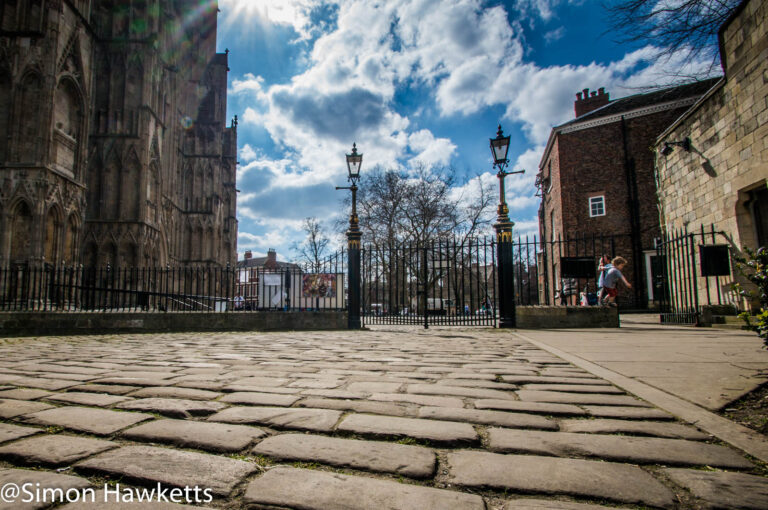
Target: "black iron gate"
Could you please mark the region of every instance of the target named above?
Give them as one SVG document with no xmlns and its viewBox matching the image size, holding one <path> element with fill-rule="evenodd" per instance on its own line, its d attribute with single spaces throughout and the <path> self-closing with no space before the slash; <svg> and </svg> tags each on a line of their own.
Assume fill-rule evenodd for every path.
<svg viewBox="0 0 768 510">
<path fill-rule="evenodd" d="M 362 252 L 361 294 L 363 324 L 403 324 L 422 325 L 426 328 L 430 325 L 473 325 L 496 326 L 497 316 L 497 300 L 496 241 L 492 238 L 472 238 L 467 240 L 447 239 L 419 244 L 400 244 L 383 247 L 365 246 Z"/>
<path fill-rule="evenodd" d="M 733 280 L 729 240 L 724 232 L 716 231 L 713 224 L 709 232 L 705 232 L 703 225 L 698 232 L 674 231 L 659 239 L 657 243 L 657 259 L 659 263 L 653 270 L 653 282 L 662 323 L 699 325 L 702 306 L 723 305 L 738 305 L 738 300 L 731 287 Z"/>
</svg>

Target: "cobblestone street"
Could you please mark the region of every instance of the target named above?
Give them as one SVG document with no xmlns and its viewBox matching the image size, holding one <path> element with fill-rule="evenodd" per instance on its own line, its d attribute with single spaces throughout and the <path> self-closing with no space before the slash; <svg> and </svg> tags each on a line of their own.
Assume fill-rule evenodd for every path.
<svg viewBox="0 0 768 510">
<path fill-rule="evenodd" d="M 768 481 L 764 465 L 733 447 L 536 346 L 511 331 L 484 329 L 378 329 L 362 332 L 224 333 L 63 337 L 0 339 L 0 485 L 30 483 L 62 488 L 147 487 L 198 487 L 213 495 L 208 507 L 331 509 L 553 509 L 586 510 L 602 508 L 768 508 Z M 51 503 L 5 501 L 0 508 L 46 508 Z M 171 504 L 137 504 L 112 508 L 166 508 Z M 85 505 L 73 503 L 62 508 L 105 508 L 105 504 Z"/>
</svg>

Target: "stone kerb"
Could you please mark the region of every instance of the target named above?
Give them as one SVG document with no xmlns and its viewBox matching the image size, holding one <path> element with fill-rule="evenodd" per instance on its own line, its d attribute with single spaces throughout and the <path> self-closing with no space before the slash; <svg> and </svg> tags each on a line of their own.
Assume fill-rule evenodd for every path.
<svg viewBox="0 0 768 510">
<path fill-rule="evenodd" d="M 521 329 L 550 329 L 573 328 L 619 328 L 619 316 L 617 307 L 594 306 L 522 306 L 517 308 L 517 327 Z"/>
</svg>

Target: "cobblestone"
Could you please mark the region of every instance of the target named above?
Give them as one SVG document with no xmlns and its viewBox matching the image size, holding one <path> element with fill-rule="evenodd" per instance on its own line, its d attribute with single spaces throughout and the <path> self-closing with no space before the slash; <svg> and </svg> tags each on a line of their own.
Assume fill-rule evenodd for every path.
<svg viewBox="0 0 768 510">
<path fill-rule="evenodd" d="M 0 443 L 14 440 L 32 435 L 42 431 L 39 429 L 28 427 L 23 427 L 11 424 L 0 423 Z"/>
<path fill-rule="evenodd" d="M 644 504 L 667 509 L 673 505 L 673 494 L 663 485 L 648 474 L 635 466 L 605 462 L 517 455 L 506 455 L 469 451 L 448 454 L 446 462 L 449 467 L 448 481 L 458 485 L 480 488 L 493 488 L 533 493 L 556 494 L 600 498 L 627 504 Z"/>
<path fill-rule="evenodd" d="M 337 466 L 397 474 L 417 478 L 426 478 L 432 476 L 435 468 L 436 458 L 435 453 L 428 449 L 421 447 L 383 442 L 335 438 L 314 435 L 298 434 L 283 434 L 265 439 L 253 448 L 253 453 L 270 456 L 280 459 L 322 463 Z"/>
<path fill-rule="evenodd" d="M 358 414 L 352 414 L 344 419 L 338 426 L 338 430 L 360 434 L 383 437 L 396 436 L 402 436 L 432 441 L 438 443 L 450 444 L 471 443 L 477 441 L 477 434 L 470 424 L 452 422 L 381 416 Z"/>
<path fill-rule="evenodd" d="M 714 466 L 726 468 L 747 469 L 754 467 L 748 460 L 734 451 L 722 446 L 684 440 L 596 434 L 581 434 L 565 432 L 550 432 L 493 428 L 488 430 L 489 435 L 488 446 L 491 451 L 561 456 L 562 457 L 575 456 L 597 457 L 610 460 L 616 460 L 634 463 L 703 466 Z"/>
<path fill-rule="evenodd" d="M 377 508 L 384 508 L 408 510 L 441 510 L 453 508 L 465 510 L 484 510 L 485 506 L 480 496 L 363 477 L 319 472 L 315 471 L 281 467 L 272 469 L 249 484 L 244 499 L 247 504 L 285 506 L 313 510 L 367 510 Z"/>
<path fill-rule="evenodd" d="M 196 486 L 210 489 L 213 494 L 227 496 L 241 480 L 258 469 L 258 465 L 214 455 L 145 446 L 128 446 L 104 453 L 75 464 L 76 469 L 81 472 L 123 476 L 127 479 L 147 483 L 160 483 L 175 487 L 191 487 Z"/>
<path fill-rule="evenodd" d="M 126 413 L 108 410 L 71 406 L 44 410 L 23 416 L 22 421 L 33 424 L 49 426 L 60 426 L 68 429 L 100 435 L 108 435 L 135 424 L 153 418 L 151 415 L 139 413 Z"/>
<path fill-rule="evenodd" d="M 318 409 L 292 409 L 268 407 L 235 407 L 227 409 L 209 417 L 209 421 L 215 421 L 240 424 L 259 424 L 279 428 L 305 430 L 319 432 L 328 432 L 332 430 L 343 413 L 334 410 Z"/>
<path fill-rule="evenodd" d="M 652 507 L 694 510 L 701 508 L 765 508 L 764 471 L 730 446 L 710 444 L 711 437 L 605 381 L 567 363 L 508 331 L 475 329 L 449 335 L 437 328 L 427 331 L 405 329 L 352 332 L 218 333 L 31 338 L 0 344 L 0 457 L 4 467 L 34 464 L 38 470 L 10 470 L 27 482 L 74 464 L 73 472 L 93 477 L 95 489 L 105 476 L 127 486 L 195 486 L 215 488 L 214 508 L 405 508 L 513 510 L 606 510 L 610 504 L 632 509 Z M 134 507 L 104 506 L 116 510 L 130 510 Z"/>
<path fill-rule="evenodd" d="M 35 465 L 40 464 L 55 466 L 67 465 L 81 459 L 119 446 L 118 444 L 110 441 L 75 436 L 55 435 L 48 435 L 28 438 L 0 447 L 0 458 L 19 462 L 23 464 Z"/>
<path fill-rule="evenodd" d="M 257 439 L 264 437 L 268 434 L 259 428 L 241 425 L 166 419 L 162 419 L 139 425 L 122 432 L 121 436 L 133 440 L 174 444 L 181 447 L 199 449 L 216 452 L 236 452 L 244 449 Z"/>
</svg>

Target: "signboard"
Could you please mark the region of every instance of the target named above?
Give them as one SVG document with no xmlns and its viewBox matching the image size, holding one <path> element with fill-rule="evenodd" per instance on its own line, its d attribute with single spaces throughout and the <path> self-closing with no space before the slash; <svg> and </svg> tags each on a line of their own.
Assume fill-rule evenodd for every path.
<svg viewBox="0 0 768 510">
<path fill-rule="evenodd" d="M 701 276 L 726 276 L 730 275 L 730 261 L 728 245 L 700 245 Z"/>
<path fill-rule="evenodd" d="M 265 286 L 282 286 L 282 274 L 263 274 L 263 281 Z"/>
<path fill-rule="evenodd" d="M 306 274 L 302 275 L 302 293 L 303 297 L 336 297 L 336 274 L 330 273 L 318 273 L 316 274 Z"/>
<path fill-rule="evenodd" d="M 596 278 L 596 262 L 594 258 L 590 257 L 561 257 L 561 274 L 562 278 L 581 278 L 592 279 Z"/>
</svg>

